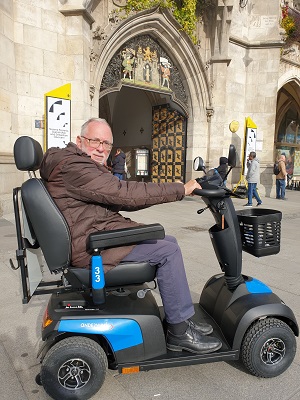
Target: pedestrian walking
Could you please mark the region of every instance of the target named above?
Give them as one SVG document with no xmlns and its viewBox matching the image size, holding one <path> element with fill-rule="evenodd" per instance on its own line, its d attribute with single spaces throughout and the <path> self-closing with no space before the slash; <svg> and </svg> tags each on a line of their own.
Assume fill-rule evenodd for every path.
<svg viewBox="0 0 300 400">
<path fill-rule="evenodd" d="M 286 180 L 287 175 L 286 168 L 286 158 L 284 154 L 281 154 L 278 159 L 278 162 L 279 172 L 276 176 L 276 199 L 286 200 L 285 194 Z"/>
<path fill-rule="evenodd" d="M 257 202 L 257 206 L 259 206 L 263 203 L 257 191 L 257 185 L 260 181 L 260 168 L 259 161 L 256 157 L 256 152 L 252 151 L 249 155 L 247 162 L 248 171 L 247 172 L 246 179 L 248 183 L 248 203 L 244 206 L 247 207 L 252 207 L 252 200 L 253 196 L 254 196 Z"/>
</svg>

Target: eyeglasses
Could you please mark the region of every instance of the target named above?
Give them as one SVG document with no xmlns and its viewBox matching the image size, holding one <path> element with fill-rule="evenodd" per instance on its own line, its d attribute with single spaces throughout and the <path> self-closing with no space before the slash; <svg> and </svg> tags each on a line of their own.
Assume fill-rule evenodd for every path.
<svg viewBox="0 0 300 400">
<path fill-rule="evenodd" d="M 105 140 L 103 141 L 98 140 L 100 139 L 90 139 L 86 137 L 82 136 L 81 137 L 87 140 L 89 146 L 96 149 L 97 148 L 101 145 L 102 145 L 105 150 L 111 150 L 113 144 Z"/>
</svg>

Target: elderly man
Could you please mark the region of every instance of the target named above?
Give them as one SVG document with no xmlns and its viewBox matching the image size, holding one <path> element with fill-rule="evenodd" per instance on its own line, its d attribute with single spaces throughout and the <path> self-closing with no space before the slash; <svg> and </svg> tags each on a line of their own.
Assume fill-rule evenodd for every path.
<svg viewBox="0 0 300 400">
<path fill-rule="evenodd" d="M 113 138 L 110 126 L 104 119 L 91 119 L 82 125 L 81 135 L 77 136 L 76 145 L 70 142 L 65 149 L 51 148 L 46 152 L 40 168 L 40 172 L 52 197 L 68 222 L 72 237 L 72 265 L 89 268 L 90 256 L 86 250 L 86 239 L 91 232 L 117 229 L 135 226 L 139 224 L 121 215 L 119 211 L 124 210 L 133 211 L 157 204 L 181 200 L 185 195 L 190 195 L 194 189 L 202 187 L 193 179 L 185 184 L 179 183 L 160 183 L 128 182 L 120 180 L 109 172 L 105 165 L 113 145 Z M 125 246 L 102 251 L 103 263 L 106 271 L 114 267 L 122 260 L 131 261 L 146 261 L 153 265 L 157 265 L 157 280 L 164 307 L 165 315 L 168 326 L 167 339 L 167 346 L 170 350 L 177 351 L 185 350 L 196 353 L 208 353 L 218 350 L 221 346 L 219 339 L 206 336 L 212 332 L 212 328 L 209 324 L 201 323 L 196 324 L 191 318 L 194 314 L 194 309 L 186 277 L 181 251 L 175 238 L 167 235 L 164 240 L 146 241 L 134 246 Z"/>
</svg>

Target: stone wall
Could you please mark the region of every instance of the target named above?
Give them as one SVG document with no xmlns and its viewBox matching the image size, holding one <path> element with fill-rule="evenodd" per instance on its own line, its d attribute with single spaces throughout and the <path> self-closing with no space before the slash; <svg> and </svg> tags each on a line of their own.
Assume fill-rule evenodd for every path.
<svg viewBox="0 0 300 400">
<path fill-rule="evenodd" d="M 274 185 L 271 168 L 273 162 L 277 91 L 281 83 L 299 76 L 299 60 L 292 60 L 300 53 L 295 51 L 288 61 L 280 64 L 282 42 L 279 34 L 280 0 L 250 0 L 245 8 L 239 8 L 239 0 L 216 1 L 216 7 L 209 10 L 197 27 L 198 42 L 196 47 L 182 31 L 168 10 L 156 10 L 131 15 L 127 20 L 122 20 L 116 12 L 116 7 L 111 0 L 0 0 L 0 136 L 0 216 L 12 211 L 11 193 L 13 188 L 22 182 L 23 174 L 16 171 L 13 161 L 13 144 L 19 135 L 29 135 L 44 143 L 44 132 L 39 123 L 44 119 L 44 94 L 70 82 L 72 94 L 71 117 L 71 133 L 74 141 L 83 121 L 92 116 L 98 116 L 99 106 L 100 84 L 105 70 L 116 50 L 131 37 L 152 33 L 177 63 L 188 95 L 187 178 L 193 177 L 192 161 L 195 156 L 201 154 L 210 166 L 215 166 L 220 156 L 226 155 L 230 142 L 235 144 L 241 157 L 243 146 L 245 117 L 250 117 L 257 125 L 259 147 L 257 156 L 261 159 L 262 177 L 262 194 L 270 195 Z M 241 125 L 236 133 L 229 132 L 229 123 L 236 119 Z M 238 180 L 238 171 L 233 179 Z"/>
<path fill-rule="evenodd" d="M 35 126 L 44 119 L 44 94 L 67 83 L 71 83 L 72 95 L 71 111 L 72 121 L 72 137 L 75 137 L 83 121 L 91 115 L 89 91 L 90 72 L 89 51 L 90 45 L 92 17 L 83 5 L 84 2 L 50 0 L 46 1 L 34 0 L 0 0 L 0 113 L 1 123 L 0 132 L 1 136 L 0 149 L 0 216 L 12 209 L 11 200 L 12 188 L 22 182 L 23 175 L 16 172 L 12 157 L 13 145 L 18 136 L 23 135 L 32 136 L 43 144 L 44 140 L 44 130 Z"/>
</svg>

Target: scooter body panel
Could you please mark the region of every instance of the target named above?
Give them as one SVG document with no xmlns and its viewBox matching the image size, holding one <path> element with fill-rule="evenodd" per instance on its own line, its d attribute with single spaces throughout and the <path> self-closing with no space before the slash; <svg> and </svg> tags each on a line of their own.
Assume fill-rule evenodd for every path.
<svg viewBox="0 0 300 400">
<path fill-rule="evenodd" d="M 160 311 L 152 294 L 148 292 L 144 298 L 137 298 L 137 291 L 145 286 L 129 287 L 122 295 L 116 291 L 112 291 L 107 294 L 105 306 L 95 306 L 86 293 L 77 292 L 52 295 L 49 301 L 47 310 L 49 318 L 54 321 L 42 331 L 42 338 L 46 343 L 40 352 L 43 356 L 52 345 L 66 336 L 75 335 L 81 335 L 106 338 L 105 339 L 117 363 L 127 361 L 131 362 L 156 357 L 166 353 L 166 344 Z"/>
<path fill-rule="evenodd" d="M 100 337 L 104 338 L 113 354 L 114 362 L 109 366 L 113 369 L 117 368 L 121 373 L 123 368 L 138 365 L 140 370 L 146 370 L 220 361 L 238 360 L 239 356 L 239 350 L 232 350 L 216 323 L 203 310 L 199 305 L 195 304 L 195 321 L 205 321 L 213 325 L 215 335 L 222 341 L 223 345 L 219 351 L 209 354 L 202 355 L 185 352 L 173 352 L 167 350 L 165 334 L 163 324 L 163 307 L 158 307 L 152 294 L 148 292 L 143 299 L 138 298 L 136 293 L 141 287 L 130 289 L 130 294 L 121 297 L 110 293 L 106 296 L 106 303 L 104 307 L 94 306 L 89 302 L 89 298 L 83 293 L 75 293 L 52 295 L 47 308 L 48 315 L 54 321 L 42 331 L 43 344 L 40 349 L 40 356 L 42 360 L 48 350 L 57 342 L 69 336 L 76 335 L 82 335 L 93 337 L 96 341 Z M 124 336 L 124 325 L 127 329 Z"/>
<path fill-rule="evenodd" d="M 245 281 L 232 292 L 227 288 L 223 273 L 212 277 L 206 284 L 201 295 L 199 304 L 195 304 L 195 321 L 204 321 L 211 324 L 214 329 L 214 335 L 222 341 L 223 345 L 219 351 L 209 354 L 200 355 L 183 352 L 172 352 L 167 350 L 163 325 L 163 308 L 158 306 L 152 294 L 148 292 L 144 298 L 138 298 L 137 291 L 148 286 L 131 287 L 121 296 L 115 292 L 107 293 L 105 306 L 94 306 L 85 293 L 71 293 L 54 295 L 50 298 L 48 306 L 48 314 L 54 322 L 48 327 L 43 330 L 42 336 L 45 343 L 41 353 L 42 357 L 52 345 L 66 336 L 77 335 L 100 336 L 105 338 L 114 356 L 113 368 L 118 368 L 121 373 L 122 368 L 138 365 L 140 370 L 145 370 L 211 362 L 235 360 L 239 358 L 240 347 L 246 331 L 254 321 L 267 316 L 273 316 L 283 320 L 289 324 L 297 336 L 299 329 L 293 313 L 266 285 L 249 277 L 243 276 Z M 246 283 L 255 281 L 251 286 Z M 261 293 L 258 293 L 260 287 Z"/>
<path fill-rule="evenodd" d="M 273 316 L 286 322 L 292 329 L 297 337 L 299 334 L 299 328 L 295 316 L 289 307 L 284 304 L 282 300 L 265 285 L 261 282 L 247 276 L 243 276 L 245 282 L 240 284 L 234 291 L 229 290 L 225 281 L 224 275 L 214 275 L 206 284 L 202 292 L 199 303 L 200 307 L 207 312 L 220 328 L 225 338 L 233 350 L 240 348 L 245 333 L 249 327 L 254 321 L 269 316 Z M 251 286 L 246 284 L 255 281 L 255 290 Z"/>
</svg>

